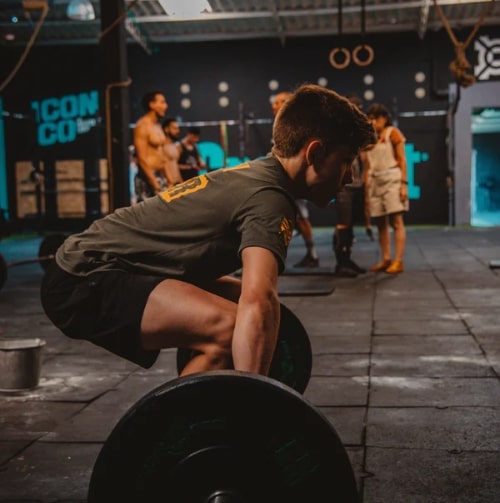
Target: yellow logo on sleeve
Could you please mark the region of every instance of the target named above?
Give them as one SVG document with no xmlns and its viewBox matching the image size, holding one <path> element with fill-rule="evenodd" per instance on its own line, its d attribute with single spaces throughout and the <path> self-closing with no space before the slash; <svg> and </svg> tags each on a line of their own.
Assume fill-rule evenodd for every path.
<svg viewBox="0 0 500 503">
<path fill-rule="evenodd" d="M 165 191 L 161 192 L 159 195 L 168 203 L 174 200 L 188 195 L 203 189 L 208 185 L 208 179 L 206 175 L 199 175 L 180 184 L 170 188 Z"/>
<path fill-rule="evenodd" d="M 286 248 L 289 245 L 292 237 L 293 227 L 292 221 L 285 217 L 283 217 L 281 221 L 280 227 L 280 231 L 279 233 Z"/>
</svg>

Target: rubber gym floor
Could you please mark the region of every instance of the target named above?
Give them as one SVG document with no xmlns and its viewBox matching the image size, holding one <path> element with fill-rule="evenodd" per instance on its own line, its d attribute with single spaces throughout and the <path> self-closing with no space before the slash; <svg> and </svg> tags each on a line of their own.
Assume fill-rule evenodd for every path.
<svg viewBox="0 0 500 503">
<path fill-rule="evenodd" d="M 404 273 L 395 276 L 369 272 L 352 279 L 323 276 L 283 276 L 280 280 L 281 301 L 300 318 L 309 335 L 313 352 L 312 375 L 303 397 L 326 415 L 348 451 L 363 503 L 499 503 L 500 499 L 500 270 L 490 266 L 500 258 L 500 228 L 436 227 L 409 227 Z M 43 313 L 39 299 L 39 287 L 43 271 L 38 263 L 8 268 L 8 278 L 0 293 L 0 337 L 4 339 L 39 338 L 45 341 L 39 384 L 34 390 L 0 392 L 0 502 L 85 502 L 94 462 L 110 431 L 123 414 L 147 392 L 176 377 L 176 350 L 164 350 L 154 367 L 146 371 L 90 344 L 67 339 L 54 328 Z M 16 236 L 0 241 L 0 251 L 8 262 L 36 256 L 41 238 Z M 367 237 L 363 229 L 357 228 L 352 258 L 362 266 L 371 266 L 379 260 L 378 244 Z M 321 267 L 333 268 L 332 228 L 314 228 Z M 293 237 L 288 258 L 290 266 L 301 258 L 305 250 L 300 237 Z"/>
</svg>

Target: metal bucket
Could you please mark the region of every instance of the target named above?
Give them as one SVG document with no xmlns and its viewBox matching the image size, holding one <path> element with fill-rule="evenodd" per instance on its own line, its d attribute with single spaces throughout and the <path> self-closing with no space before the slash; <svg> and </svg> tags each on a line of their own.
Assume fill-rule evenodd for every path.
<svg viewBox="0 0 500 503">
<path fill-rule="evenodd" d="M 6 339 L 0 340 L 0 391 L 10 391 L 27 390 L 32 389 L 38 386 L 40 375 L 42 360 L 42 351 L 46 341 L 37 338 L 31 339 Z"/>
</svg>

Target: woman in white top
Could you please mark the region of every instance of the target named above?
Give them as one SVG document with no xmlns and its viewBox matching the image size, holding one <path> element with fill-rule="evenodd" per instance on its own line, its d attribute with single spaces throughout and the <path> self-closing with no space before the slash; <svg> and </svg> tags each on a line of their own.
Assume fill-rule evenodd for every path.
<svg viewBox="0 0 500 503">
<path fill-rule="evenodd" d="M 391 115 L 385 106 L 380 104 L 372 104 L 366 112 L 378 136 L 378 141 L 369 149 L 362 153 L 365 170 L 365 181 L 367 189 L 367 201 L 369 205 L 371 217 L 375 220 L 378 230 L 378 236 L 381 255 L 381 261 L 369 270 L 376 272 L 384 271 L 390 274 L 402 273 L 404 269 L 403 258 L 406 242 L 406 233 L 403 216 L 404 212 L 409 211 L 407 172 L 407 166 L 405 152 L 405 138 L 401 131 L 392 125 Z M 394 259 L 391 258 L 391 246 L 389 224 L 394 230 Z"/>
</svg>

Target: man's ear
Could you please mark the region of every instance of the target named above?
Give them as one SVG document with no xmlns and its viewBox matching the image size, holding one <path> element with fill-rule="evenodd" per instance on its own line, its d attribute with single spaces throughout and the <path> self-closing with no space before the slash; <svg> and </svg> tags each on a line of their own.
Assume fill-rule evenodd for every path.
<svg viewBox="0 0 500 503">
<path fill-rule="evenodd" d="M 316 162 L 317 163 L 320 156 L 322 152 L 322 144 L 320 140 L 311 140 L 306 147 L 306 161 L 307 165 L 313 165 L 313 168 Z"/>
</svg>

